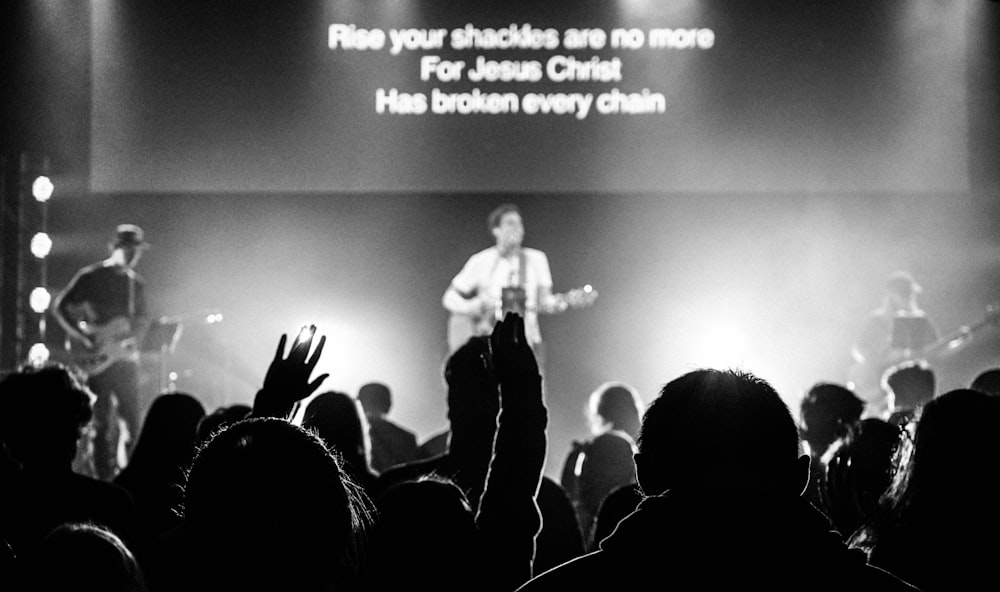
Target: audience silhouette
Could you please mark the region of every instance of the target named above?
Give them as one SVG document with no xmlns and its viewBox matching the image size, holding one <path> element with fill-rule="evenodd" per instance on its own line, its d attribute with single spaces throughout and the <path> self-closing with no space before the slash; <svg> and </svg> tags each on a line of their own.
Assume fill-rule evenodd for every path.
<svg viewBox="0 0 1000 592">
<path fill-rule="evenodd" d="M 316 395 L 307 405 L 302 416 L 302 426 L 313 431 L 342 458 L 342 467 L 347 474 L 367 492 L 372 492 L 378 475 L 370 468 L 369 461 L 370 450 L 364 414 L 358 401 L 345 393 L 336 391 L 327 391 Z"/>
<path fill-rule="evenodd" d="M 214 432 L 222 429 L 249 416 L 252 410 L 249 405 L 237 403 L 218 407 L 213 411 L 204 416 L 197 426 L 197 438 L 200 443 L 210 438 Z"/>
<path fill-rule="evenodd" d="M 975 377 L 970 385 L 971 389 L 976 390 L 993 395 L 1000 395 L 1000 367 L 995 368 L 990 368 L 983 371 Z"/>
<path fill-rule="evenodd" d="M 370 382 L 354 397 L 334 389 L 316 394 L 328 374 L 312 377 L 326 341 L 307 326 L 290 343 L 284 334 L 252 403 L 222 406 L 209 413 L 192 393 L 160 393 L 150 404 L 128 464 L 111 483 L 82 474 L 83 438 L 93 421 L 94 397 L 80 374 L 58 362 L 18 368 L 0 379 L 0 592 L 67 589 L 154 592 L 229 590 L 376 591 L 405 588 L 498 592 L 647 587 L 792 590 L 959 590 L 983 588 L 999 551 L 1000 437 L 999 367 L 983 370 L 969 386 L 937 396 L 934 372 L 920 362 L 897 366 L 883 376 L 892 416 L 863 418 L 864 401 L 842 385 L 818 381 L 802 399 L 798 423 L 771 384 L 745 371 L 704 369 L 688 372 L 665 384 L 645 411 L 636 390 L 623 381 L 602 383 L 588 398 L 591 438 L 575 443 L 562 468 L 561 484 L 543 475 L 547 443 L 543 380 L 520 315 L 509 313 L 488 336 L 473 337 L 447 359 L 444 370 L 449 423 L 433 456 L 420 459 L 415 434 L 387 419 L 392 396 L 386 384 Z"/>
<path fill-rule="evenodd" d="M 450 442 L 447 452 L 429 459 L 420 460 L 395 467 L 380 475 L 377 490 L 381 492 L 396 483 L 434 474 L 453 480 L 464 492 L 474 512 L 481 511 L 481 498 L 493 453 L 501 395 L 497 379 L 484 364 L 483 359 L 489 355 L 489 336 L 475 336 L 453 353 L 445 363 L 445 381 L 447 386 L 448 417 L 450 424 Z M 536 540 L 537 548 L 533 565 L 536 572 L 551 567 L 583 553 L 583 541 L 572 505 L 565 492 L 557 483 L 543 476 L 536 500 L 542 514 L 542 529 Z"/>
<path fill-rule="evenodd" d="M 822 459 L 829 446 L 846 434 L 861 418 L 866 406 L 865 402 L 846 387 L 836 383 L 820 382 L 813 385 L 806 393 L 800 403 L 799 416 L 799 428 L 800 436 L 805 443 L 810 457 L 810 482 L 806 492 L 806 499 L 821 509 L 823 504 L 821 487 L 824 477 L 823 473 L 824 467 Z"/>
<path fill-rule="evenodd" d="M 371 466 L 377 472 L 382 472 L 393 466 L 416 460 L 419 456 L 419 449 L 415 433 L 390 420 L 388 415 L 392 406 L 392 393 L 387 385 L 377 382 L 372 382 L 364 385 L 359 389 L 358 398 L 363 408 L 368 424 L 368 432 L 371 444 Z"/>
<path fill-rule="evenodd" d="M 51 530 L 66 522 L 89 522 L 104 526 L 127 542 L 131 540 L 135 526 L 135 507 L 131 496 L 122 487 L 72 472 L 72 464 L 81 432 L 92 419 L 93 395 L 75 373 L 62 364 L 52 363 L 39 368 L 26 366 L 7 375 L 0 383 L 0 437 L 18 468 L 0 490 L 0 534 L 11 546 L 16 556 L 27 561 Z"/>
<path fill-rule="evenodd" d="M 859 531 L 852 541 L 855 546 L 868 550 L 871 562 L 895 573 L 927 592 L 982 589 L 995 579 L 994 563 L 1000 549 L 996 534 L 1000 528 L 1000 508 L 996 503 L 1000 490 L 1000 473 L 996 469 L 1000 453 L 1000 398 L 970 389 L 959 389 L 945 393 L 925 404 L 917 417 L 913 440 L 903 439 L 896 472 L 885 496 L 878 522 Z"/>
<path fill-rule="evenodd" d="M 901 428 L 882 419 L 873 417 L 865 419 L 851 427 L 849 432 L 831 445 L 820 461 L 822 477 L 820 484 L 822 503 L 821 508 L 827 515 L 836 529 L 846 541 L 861 527 L 877 521 L 879 500 L 890 484 L 893 471 L 895 453 L 903 436 Z"/>
<path fill-rule="evenodd" d="M 154 540 L 179 522 L 184 476 L 192 460 L 197 443 L 197 426 L 205 414 L 204 407 L 195 397 L 187 393 L 164 393 L 155 398 L 145 416 L 139 438 L 134 448 L 129 463 L 112 482 L 127 490 L 132 497 L 136 507 L 136 528 L 131 547 L 141 561 Z"/>
<path fill-rule="evenodd" d="M 113 533 L 101 527 L 84 523 L 67 523 L 59 526 L 46 535 L 36 553 L 22 567 L 16 578 L 14 590 L 18 592 L 47 592 L 71 590 L 85 592 L 147 592 L 142 570 L 132 553 L 122 540 Z"/>
<path fill-rule="evenodd" d="M 635 458 L 638 481 L 645 497 L 634 512 L 621 521 L 613 534 L 601 542 L 599 549 L 535 577 L 520 589 L 525 591 L 591 589 L 643 589 L 655 581 L 658 586 L 713 590 L 741 589 L 794 590 L 913 590 L 909 585 L 885 571 L 867 564 L 864 555 L 850 550 L 821 514 L 801 497 L 809 476 L 809 455 L 802 456 L 797 426 L 784 402 L 768 383 L 748 373 L 737 371 L 696 370 L 667 383 L 645 413 Z"/>
<path fill-rule="evenodd" d="M 914 419 L 916 413 L 920 406 L 934 398 L 936 386 L 936 379 L 933 370 L 923 362 L 915 361 L 895 366 L 886 372 L 884 379 L 884 390 L 888 393 L 889 407 L 889 415 L 888 420 L 891 424 L 904 426 Z"/>
<path fill-rule="evenodd" d="M 620 382 L 606 382 L 593 391 L 588 400 L 587 415 L 593 437 L 586 441 L 574 441 L 563 466 L 561 481 L 575 507 L 587 548 L 592 547 L 595 537 L 593 531 L 595 519 L 602 501 L 616 487 L 635 483 L 635 472 L 632 460 L 635 450 L 634 438 L 638 436 L 642 410 L 642 403 L 637 391 L 627 384 Z"/>
</svg>

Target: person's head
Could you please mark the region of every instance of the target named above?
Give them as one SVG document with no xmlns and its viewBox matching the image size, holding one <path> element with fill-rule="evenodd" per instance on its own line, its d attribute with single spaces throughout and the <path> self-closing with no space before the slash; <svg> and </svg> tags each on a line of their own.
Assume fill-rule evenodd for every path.
<svg viewBox="0 0 1000 592">
<path fill-rule="evenodd" d="M 902 270 L 898 270 L 891 273 L 888 277 L 885 284 L 887 303 L 891 309 L 909 309 L 915 307 L 917 295 L 921 293 L 922 289 L 909 272 Z"/>
<path fill-rule="evenodd" d="M 883 379 L 884 390 L 890 395 L 893 407 L 899 409 L 915 409 L 919 406 L 929 401 L 934 397 L 936 385 L 935 374 L 924 362 L 909 362 L 892 367 L 886 372 Z"/>
<path fill-rule="evenodd" d="M 744 371 L 703 369 L 690 372 L 666 384 L 644 414 L 635 461 L 639 484 L 645 495 L 656 495 L 673 488 L 701 489 L 706 488 L 760 492 L 783 496 L 800 496 L 808 482 L 810 457 L 801 454 L 797 426 L 787 406 L 778 394 L 766 381 Z"/>
<path fill-rule="evenodd" d="M 969 388 L 993 395 L 1000 395 L 1000 367 L 985 370 L 976 376 Z"/>
<path fill-rule="evenodd" d="M 203 405 L 194 397 L 187 393 L 167 393 L 159 394 L 153 401 L 146 413 L 140 434 L 126 470 L 141 470 L 147 473 L 154 473 L 161 478 L 169 478 L 188 467 L 198 441 L 197 428 L 205 413 Z"/>
<path fill-rule="evenodd" d="M 57 527 L 43 539 L 38 550 L 29 557 L 17 579 L 15 589 L 21 592 L 46 592 L 56 590 L 100 590 L 110 592 L 143 592 L 146 588 L 143 574 L 133 554 L 117 535 L 101 526 L 85 523 L 67 523 Z"/>
<path fill-rule="evenodd" d="M 475 578 L 483 577 L 477 563 L 481 557 L 474 513 L 468 500 L 459 486 L 450 480 L 433 475 L 393 484 L 378 496 L 376 503 L 379 515 L 372 532 L 371 543 L 370 588 L 375 590 L 408 589 L 468 589 Z M 441 572 L 432 567 L 447 565 L 449 573 L 443 577 Z"/>
<path fill-rule="evenodd" d="M 207 440 L 216 432 L 230 425 L 248 417 L 252 411 L 251 406 L 244 404 L 233 404 L 231 405 L 221 406 L 204 416 L 199 422 L 197 428 L 197 435 L 199 443 Z"/>
<path fill-rule="evenodd" d="M 368 514 L 364 497 L 357 486 L 342 470 L 337 458 L 317 435 L 280 418 L 249 418 L 217 432 L 197 453 L 186 480 L 184 506 L 184 532 L 195 585 L 203 590 L 240 589 L 332 590 L 355 582 L 358 553 L 357 544 Z"/>
<path fill-rule="evenodd" d="M 847 388 L 837 383 L 820 382 L 815 384 L 807 391 L 800 404 L 800 425 L 801 435 L 808 445 L 811 454 L 818 459 L 835 439 L 845 434 L 845 430 L 860 419 L 865 407 L 865 402 Z"/>
<path fill-rule="evenodd" d="M 624 382 L 610 381 L 602 384 L 592 392 L 588 400 L 587 415 L 591 425 L 591 430 L 595 435 L 610 429 L 621 431 L 627 434 L 633 439 L 637 438 L 641 422 L 642 402 L 637 390 Z"/>
<path fill-rule="evenodd" d="M 387 415 L 391 409 L 392 401 L 391 391 L 387 385 L 379 382 L 371 382 L 364 385 L 359 389 L 358 398 L 366 414 L 373 417 L 379 417 Z"/>
<path fill-rule="evenodd" d="M 69 468 L 76 453 L 77 441 L 93 416 L 92 410 L 96 397 L 79 377 L 67 367 L 58 363 L 50 363 L 41 367 L 25 366 L 9 374 L 0 381 L 0 435 L 10 456 L 22 466 Z"/>
<path fill-rule="evenodd" d="M 862 524 L 871 523 L 876 519 L 879 500 L 891 482 L 895 452 L 903 436 L 902 429 L 881 418 L 866 418 L 855 425 L 844 435 L 831 445 L 822 459 L 821 484 L 824 509 L 838 531 L 845 536 L 849 536 Z"/>
<path fill-rule="evenodd" d="M 368 424 L 358 401 L 345 393 L 336 391 L 327 391 L 314 396 L 303 411 L 302 426 L 315 432 L 328 446 L 332 447 L 341 455 L 352 471 L 367 471 L 370 465 L 370 443 L 368 437 Z"/>
<path fill-rule="evenodd" d="M 994 509 L 1000 490 L 1000 474 L 995 468 L 1000 458 L 1000 438 L 996 427 L 1000 424 L 1000 398 L 970 389 L 956 389 L 940 395 L 924 405 L 919 415 L 912 440 L 903 439 L 898 457 L 898 467 L 885 501 L 896 515 L 923 516 L 945 512 L 972 512 L 984 520 L 988 517 L 1000 520 L 1000 513 Z M 990 514 L 982 513 L 987 508 Z"/>
<path fill-rule="evenodd" d="M 144 230 L 135 224 L 121 224 L 117 226 L 109 244 L 109 251 L 114 256 L 120 257 L 120 262 L 129 267 L 134 267 L 138 262 L 143 252 L 151 246 L 144 239 Z"/>
<path fill-rule="evenodd" d="M 505 203 L 494 209 L 488 216 L 488 227 L 496 240 L 497 246 L 504 250 L 520 246 L 524 236 L 524 227 L 522 217 L 519 209 L 515 204 Z"/>
</svg>

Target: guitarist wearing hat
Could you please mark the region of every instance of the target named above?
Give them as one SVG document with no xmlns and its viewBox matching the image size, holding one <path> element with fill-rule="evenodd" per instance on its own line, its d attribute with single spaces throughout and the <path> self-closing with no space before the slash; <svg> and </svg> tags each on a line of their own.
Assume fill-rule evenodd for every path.
<svg viewBox="0 0 1000 592">
<path fill-rule="evenodd" d="M 544 358 L 543 344 L 538 319 L 538 314 L 552 314 L 590 305 L 598 294 L 589 286 L 562 294 L 552 294 L 553 283 L 547 256 L 543 251 L 522 246 L 525 231 L 521 214 L 517 205 L 506 203 L 496 208 L 488 215 L 488 226 L 495 240 L 495 245 L 472 255 L 451 282 L 442 299 L 442 304 L 450 313 L 448 336 L 449 352 L 454 352 L 474 335 L 489 335 L 495 323 L 503 318 L 506 312 L 518 312 L 524 319 L 526 339 L 541 363 Z"/>
<path fill-rule="evenodd" d="M 119 433 L 115 419 L 114 407 L 117 403 L 117 413 L 124 421 L 133 444 L 138 433 L 139 376 L 138 363 L 139 338 L 147 324 L 144 279 L 133 270 L 142 254 L 149 246 L 140 227 L 132 224 L 120 224 L 108 245 L 110 255 L 107 259 L 81 268 L 55 300 L 52 313 L 68 335 L 68 344 L 74 352 L 73 361 L 87 376 L 88 387 L 98 396 L 94 408 L 96 435 L 94 446 L 94 462 L 97 476 L 104 480 L 112 480 L 118 468 Z"/>
</svg>

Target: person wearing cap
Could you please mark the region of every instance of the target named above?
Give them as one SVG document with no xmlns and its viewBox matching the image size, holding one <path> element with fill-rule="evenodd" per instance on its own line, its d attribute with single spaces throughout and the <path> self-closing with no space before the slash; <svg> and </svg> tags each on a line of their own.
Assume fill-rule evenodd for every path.
<svg viewBox="0 0 1000 592">
<path fill-rule="evenodd" d="M 928 347 L 938 341 L 939 333 L 935 325 L 920 307 L 916 299 L 923 290 L 908 271 L 901 270 L 891 273 L 887 278 L 882 305 L 871 313 L 866 320 L 858 340 L 852 348 L 848 382 L 857 395 L 867 402 L 866 416 L 884 417 L 888 412 L 888 394 L 882 379 L 886 373 L 900 364 L 920 360 Z"/>
<path fill-rule="evenodd" d="M 113 479 L 119 468 L 119 444 L 122 438 L 114 412 L 124 421 L 127 433 L 124 437 L 127 449 L 137 436 L 140 423 L 139 408 L 138 341 L 147 325 L 147 317 L 144 280 L 134 269 L 142 254 L 149 246 L 140 227 L 133 224 L 122 224 L 117 226 L 108 244 L 109 258 L 80 269 L 56 298 L 52 311 L 54 316 L 66 333 L 72 361 L 86 374 L 88 385 L 98 398 L 94 410 L 95 439 L 94 444 L 94 466 L 97 477 L 106 480 Z"/>
</svg>

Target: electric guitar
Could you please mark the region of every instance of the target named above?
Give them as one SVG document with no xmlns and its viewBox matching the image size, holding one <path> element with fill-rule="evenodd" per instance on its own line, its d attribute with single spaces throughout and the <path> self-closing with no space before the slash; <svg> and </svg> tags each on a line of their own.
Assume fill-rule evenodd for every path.
<svg viewBox="0 0 1000 592">
<path fill-rule="evenodd" d="M 90 338 L 94 345 L 93 349 L 88 349 L 81 345 L 71 347 L 63 358 L 65 362 L 74 366 L 88 376 L 99 374 L 103 372 L 119 361 L 139 361 L 139 350 L 138 339 L 128 318 L 124 316 L 116 316 L 106 323 L 101 325 L 89 325 Z"/>
<path fill-rule="evenodd" d="M 855 360 L 848 369 L 848 385 L 858 396 L 867 401 L 874 401 L 886 396 L 882 386 L 882 379 L 886 371 L 900 364 L 908 362 L 924 361 L 932 365 L 952 356 L 969 344 L 977 333 L 990 326 L 997 324 L 1000 319 L 1000 305 L 992 304 L 987 307 L 985 315 L 971 325 L 963 325 L 954 331 L 919 349 L 889 349 L 878 359 Z"/>
<path fill-rule="evenodd" d="M 598 293 L 590 284 L 561 294 L 553 294 L 554 303 L 550 308 L 541 310 L 530 309 L 525 305 L 526 298 L 523 287 L 503 288 L 500 300 L 496 304 L 494 311 L 476 315 L 471 315 L 452 313 L 448 321 L 448 341 L 449 353 L 453 353 L 473 336 L 490 334 L 496 322 L 502 319 L 508 310 L 522 314 L 526 312 L 541 312 L 545 314 L 557 314 L 573 309 L 579 309 L 591 306 L 598 297 Z"/>
</svg>

